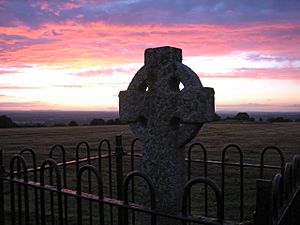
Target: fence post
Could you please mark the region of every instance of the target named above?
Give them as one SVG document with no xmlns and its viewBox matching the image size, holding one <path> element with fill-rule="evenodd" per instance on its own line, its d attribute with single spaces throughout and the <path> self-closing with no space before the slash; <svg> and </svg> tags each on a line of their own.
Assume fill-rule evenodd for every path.
<svg viewBox="0 0 300 225">
<path fill-rule="evenodd" d="M 256 181 L 256 210 L 254 213 L 254 225 L 272 225 L 272 180 L 258 179 Z"/>
<path fill-rule="evenodd" d="M 115 141 L 116 139 L 116 145 L 115 149 L 116 157 L 116 167 L 117 185 L 117 197 L 119 200 L 123 200 L 123 188 L 122 190 L 123 184 L 123 156 L 124 154 L 122 141 L 122 137 L 121 135 L 117 135 Z M 122 207 L 118 207 L 118 225 L 122 225 L 123 223 Z"/>
<path fill-rule="evenodd" d="M 5 172 L 5 168 L 3 164 L 3 151 L 0 147 L 0 225 L 5 225 L 5 221 L 4 204 L 4 197 L 3 182 L 2 177 L 3 177 Z"/>
</svg>

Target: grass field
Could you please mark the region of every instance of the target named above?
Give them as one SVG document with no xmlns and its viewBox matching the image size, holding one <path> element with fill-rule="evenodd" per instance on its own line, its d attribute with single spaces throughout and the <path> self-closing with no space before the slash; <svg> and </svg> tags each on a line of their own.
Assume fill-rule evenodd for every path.
<svg viewBox="0 0 300 225">
<path fill-rule="evenodd" d="M 191 143 L 196 142 L 200 142 L 204 144 L 208 151 L 208 155 L 209 159 L 220 159 L 221 155 L 221 151 L 227 144 L 234 143 L 240 146 L 244 152 L 248 162 L 257 162 L 257 157 L 263 148 L 270 145 L 274 145 L 283 150 L 288 159 L 292 154 L 300 150 L 300 123 L 280 123 L 276 124 L 264 123 L 210 123 L 204 125 L 196 137 Z M 83 140 L 88 142 L 93 150 L 97 149 L 100 140 L 107 139 L 113 143 L 116 135 L 123 135 L 125 150 L 129 149 L 131 142 L 135 138 L 127 125 L 114 125 L 112 126 L 90 126 L 68 127 L 23 128 L 7 129 L 0 129 L 0 146 L 4 151 L 6 160 L 24 147 L 30 147 L 39 153 L 38 156 L 39 159 L 44 159 L 48 153 L 49 148 L 55 144 L 60 144 L 64 146 L 69 155 L 74 155 L 76 144 Z"/>
<path fill-rule="evenodd" d="M 260 152 L 266 147 L 271 145 L 276 146 L 281 149 L 284 153 L 286 161 L 290 161 L 293 154 L 300 152 L 300 123 L 280 123 L 276 124 L 264 123 L 222 123 L 213 123 L 205 124 L 197 136 L 191 143 L 200 142 L 206 147 L 209 160 L 221 160 L 222 150 L 227 144 L 236 144 L 240 146 L 244 155 L 244 162 L 249 163 L 259 163 Z M 14 154 L 18 152 L 24 147 L 30 147 L 35 150 L 39 162 L 48 157 L 48 152 L 50 147 L 55 144 L 60 144 L 64 146 L 66 150 L 68 159 L 74 159 L 76 144 L 81 141 L 86 141 L 91 145 L 92 154 L 96 155 L 99 141 L 106 139 L 110 140 L 114 151 L 114 139 L 116 135 L 123 135 L 125 151 L 130 151 L 130 145 L 134 137 L 127 125 L 115 125 L 113 126 L 91 126 L 69 127 L 31 128 L 7 129 L 0 129 L 0 146 L 4 151 L 4 161 L 7 166 L 10 157 Z M 227 168 L 226 171 L 225 214 L 227 219 L 238 220 L 237 212 L 239 208 L 238 203 L 238 180 L 239 172 L 238 168 Z M 255 179 L 258 178 L 258 170 L 251 169 L 245 169 L 245 207 L 245 218 L 251 219 L 255 204 Z M 208 176 L 214 180 L 220 185 L 220 175 L 221 171 L 220 166 L 210 165 L 208 168 Z M 266 160 L 266 164 L 279 165 L 278 155 L 272 154 L 268 154 Z M 203 207 L 201 195 L 197 195 L 193 200 L 193 206 L 201 211 Z M 195 176 L 203 175 L 201 165 L 194 165 L 192 175 Z M 226 157 L 226 161 L 233 162 L 237 162 L 238 156 L 235 152 Z M 201 158 L 202 156 L 195 152 L 192 158 Z M 270 177 L 278 171 L 269 171 L 268 176 Z"/>
</svg>

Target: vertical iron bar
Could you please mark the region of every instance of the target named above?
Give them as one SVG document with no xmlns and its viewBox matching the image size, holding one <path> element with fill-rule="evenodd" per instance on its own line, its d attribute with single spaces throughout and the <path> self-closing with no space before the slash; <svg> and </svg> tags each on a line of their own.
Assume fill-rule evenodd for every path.
<svg viewBox="0 0 300 225">
<path fill-rule="evenodd" d="M 93 218 L 92 202 L 93 201 L 89 201 L 89 215 L 90 225 L 94 224 L 93 223 L 93 219 L 92 216 Z M 92 192 L 91 176 L 91 173 L 89 169 L 88 172 L 88 190 L 91 195 Z M 89 153 L 88 156 L 88 164 L 91 164 L 90 155 Z"/>
<path fill-rule="evenodd" d="M 240 161 L 240 222 L 242 222 L 244 218 L 244 172 L 243 163 L 243 159 L 241 156 Z"/>
<path fill-rule="evenodd" d="M 272 181 L 269 180 L 259 179 L 257 180 L 256 181 L 256 210 L 254 214 L 254 225 L 271 225 L 272 223 Z"/>
<path fill-rule="evenodd" d="M 64 198 L 64 202 L 65 218 L 65 225 L 68 225 L 68 201 L 67 197 L 68 197 L 65 193 Z M 66 166 L 65 155 L 63 155 L 63 176 L 64 188 L 67 188 L 67 184 L 66 171 Z"/>
<path fill-rule="evenodd" d="M 78 225 L 82 225 L 82 213 L 81 196 L 81 188 L 78 188 L 79 186 L 79 182 L 80 182 L 78 178 L 79 168 L 79 147 L 77 144 L 76 153 L 76 169 L 77 183 L 77 191 L 76 189 L 77 195 L 77 223 Z"/>
<path fill-rule="evenodd" d="M 38 188 L 35 187 L 34 189 L 35 201 L 35 217 L 36 225 L 39 225 L 39 210 L 38 193 Z M 34 176 L 34 182 L 37 182 L 37 171 L 36 160 L 34 152 L 33 151 L 32 157 L 33 155 L 33 160 Z"/>
<path fill-rule="evenodd" d="M 58 209 L 59 225 L 63 225 L 64 224 L 63 220 L 64 222 L 63 217 L 63 208 L 62 197 L 62 193 L 60 189 L 59 189 L 57 194 L 58 208 Z"/>
<path fill-rule="evenodd" d="M 224 204 L 224 209 L 225 207 L 225 160 L 224 162 L 225 158 L 225 152 L 223 149 L 222 163 L 222 167 L 221 165 L 222 170 L 221 183 L 221 187 L 222 187 L 221 191 L 223 204 Z"/>
<path fill-rule="evenodd" d="M 15 211 L 15 196 L 14 189 L 15 191 L 14 187 L 14 183 L 13 179 L 15 179 L 11 177 L 10 180 L 10 194 L 11 204 L 10 202 L 11 206 L 11 224 L 13 225 L 17 224 L 15 222 L 15 216 L 16 218 Z"/>
<path fill-rule="evenodd" d="M 22 225 L 23 222 L 22 217 L 22 197 L 21 188 L 21 184 L 18 183 L 17 185 L 17 189 L 18 203 L 18 215 L 19 225 Z M 20 162 L 18 159 L 17 164 L 17 177 L 19 178 L 21 177 L 21 173 Z"/>
<path fill-rule="evenodd" d="M 25 224 L 28 225 L 30 224 L 29 211 L 29 202 L 28 189 L 28 185 L 26 184 L 24 184 L 24 202 L 25 206 L 24 204 L 25 210 Z"/>
<path fill-rule="evenodd" d="M 5 221 L 4 204 L 4 199 L 3 182 L 2 177 L 4 176 L 5 168 L 3 164 L 3 151 L 0 147 L 0 225 L 5 225 Z"/>
<path fill-rule="evenodd" d="M 108 160 L 109 168 L 109 193 L 111 199 L 113 194 L 112 183 L 112 165 L 111 156 L 112 158 L 110 143 L 108 146 L 108 152 L 109 156 Z M 113 225 L 113 208 L 111 204 L 110 206 L 110 221 L 111 225 Z"/>
<path fill-rule="evenodd" d="M 205 185 L 204 189 L 205 187 L 205 215 L 207 218 L 208 214 L 208 187 L 207 183 L 203 184 Z M 207 156 L 205 148 L 204 150 L 204 162 L 205 160 L 204 165 L 204 176 L 206 179 L 208 175 L 207 168 Z"/>
<path fill-rule="evenodd" d="M 45 194 L 44 185 L 41 184 L 40 195 L 40 202 L 41 206 L 40 204 L 41 212 L 41 225 L 45 225 L 46 224 L 45 219 L 45 196 L 44 196 Z M 41 180 L 44 180 L 44 174 L 41 175 Z"/>
<path fill-rule="evenodd" d="M 117 188 L 117 197 L 119 200 L 123 200 L 123 193 L 122 189 L 123 181 L 123 152 L 122 137 L 121 135 L 117 135 L 115 141 L 116 139 L 116 145 L 115 149 L 116 153 L 116 162 Z M 118 207 L 118 225 L 122 225 L 123 224 L 122 213 L 122 207 Z"/>
<path fill-rule="evenodd" d="M 81 207 L 82 209 L 81 202 L 81 195 L 77 194 L 78 195 L 77 198 L 77 223 L 78 225 L 82 225 L 82 212 Z M 78 194 L 78 190 L 77 188 L 77 192 Z"/>
<path fill-rule="evenodd" d="M 135 170 L 134 155 L 134 148 L 136 141 L 138 141 L 137 137 L 136 140 L 135 138 L 131 145 L 131 171 L 134 171 Z M 135 193 L 134 188 L 134 178 L 132 178 L 131 184 L 132 198 L 132 202 L 135 202 L 135 196 L 134 198 Z M 135 212 L 136 211 L 132 210 L 132 225 L 135 225 Z"/>
<path fill-rule="evenodd" d="M 50 191 L 50 204 L 51 220 L 51 225 L 54 225 L 55 223 L 54 205 L 54 198 L 53 193 L 54 192 Z M 50 167 L 49 170 L 50 185 L 53 186 L 53 174 L 52 167 Z"/>
<path fill-rule="evenodd" d="M 193 145 L 188 149 L 188 172 L 187 170 L 188 182 L 191 178 L 191 152 Z M 187 206 L 188 204 L 188 214 L 191 214 L 191 193 L 189 189 L 188 195 L 187 202 L 188 200 Z M 192 223 L 190 222 L 188 222 L 189 225 Z M 182 224 L 187 224 L 186 222 Z"/>
</svg>

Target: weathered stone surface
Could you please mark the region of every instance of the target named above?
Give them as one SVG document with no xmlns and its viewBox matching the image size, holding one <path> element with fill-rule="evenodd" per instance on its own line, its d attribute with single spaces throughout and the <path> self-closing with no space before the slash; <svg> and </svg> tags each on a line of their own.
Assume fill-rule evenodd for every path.
<svg viewBox="0 0 300 225">
<path fill-rule="evenodd" d="M 190 141 L 198 132 L 204 122 L 212 120 L 214 116 L 214 89 L 203 87 L 197 75 L 188 67 L 182 64 L 182 53 L 181 49 L 169 47 L 161 47 L 145 50 L 145 65 L 136 73 L 127 90 L 119 92 L 119 111 L 121 120 L 129 123 L 130 126 L 135 135 L 140 139 L 143 144 L 143 154 L 141 170 L 151 177 L 156 189 L 157 197 L 157 208 L 161 211 L 177 215 L 180 214 L 182 193 L 185 180 L 184 145 Z M 164 220 L 160 219 L 157 224 L 178 224 L 173 221 L 168 219 Z M 182 90 L 178 89 L 181 82 L 184 87 Z"/>
</svg>

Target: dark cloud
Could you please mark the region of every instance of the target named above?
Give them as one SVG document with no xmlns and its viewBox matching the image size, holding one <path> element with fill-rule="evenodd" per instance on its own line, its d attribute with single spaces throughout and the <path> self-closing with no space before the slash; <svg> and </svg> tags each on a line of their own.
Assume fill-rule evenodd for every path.
<svg viewBox="0 0 300 225">
<path fill-rule="evenodd" d="M 0 102 L 0 107 L 11 108 L 16 108 L 25 109 L 27 107 L 46 107 L 50 105 L 43 102 L 38 101 L 34 101 L 32 102 Z"/>
<path fill-rule="evenodd" d="M 247 103 L 245 104 L 239 104 L 239 106 L 246 107 L 266 107 L 271 106 L 273 105 L 267 104 L 253 103 Z"/>
<path fill-rule="evenodd" d="M 252 61 L 273 61 L 280 62 L 289 60 L 289 58 L 284 56 L 275 56 L 265 55 L 257 53 L 255 53 L 247 55 L 246 59 Z"/>
<path fill-rule="evenodd" d="M 228 108 L 226 107 L 233 108 L 241 108 L 239 109 L 243 108 L 245 109 L 258 108 L 262 107 L 263 108 L 268 107 L 266 108 L 271 107 L 277 106 L 273 104 L 269 104 L 253 103 L 246 103 L 244 104 L 233 104 L 229 105 L 225 104 L 218 104 L 217 107 L 224 108 Z"/>
<path fill-rule="evenodd" d="M 66 88 L 83 88 L 87 86 L 83 85 L 53 85 L 53 87 Z"/>
<path fill-rule="evenodd" d="M 0 59 L 5 60 L 6 58 L 5 52 L 9 51 L 10 52 L 16 51 L 26 47 L 35 45 L 46 44 L 50 43 L 54 41 L 49 38 L 29 38 L 25 36 L 17 35 L 9 35 L 1 33 L 0 34 L 0 44 L 0 49 L 4 49 L 5 51 L 2 53 L 0 53 Z"/>
<path fill-rule="evenodd" d="M 91 77 L 96 76 L 102 77 L 105 76 L 110 76 L 115 72 L 126 74 L 135 74 L 137 69 L 137 68 L 124 69 L 120 68 L 115 68 L 117 69 L 108 69 L 90 70 L 84 71 L 82 72 L 72 73 L 72 75 L 77 76 Z"/>
<path fill-rule="evenodd" d="M 130 0 L 100 1 L 94 1 L 74 0 L 67 1 L 23 0 L 19 1 L 15 0 L 6 0 L 0 8 L 0 25 L 5 26 L 11 26 L 19 23 L 23 23 L 32 26 L 36 26 L 48 21 L 63 21 L 69 19 L 76 19 L 83 22 L 98 21 L 117 23 L 137 24 L 144 23 L 150 24 L 157 23 L 167 24 L 174 23 L 211 23 L 215 24 L 224 23 L 255 22 L 259 21 L 272 22 L 280 20 L 288 20 L 299 21 L 300 17 L 299 8 L 300 10 L 300 1 L 296 0 L 281 1 L 259 0 L 246 1 L 226 0 L 180 0 L 176 1 L 172 0 L 162 0 L 158 1 L 148 0 L 140 0 L 134 1 Z"/>
</svg>

